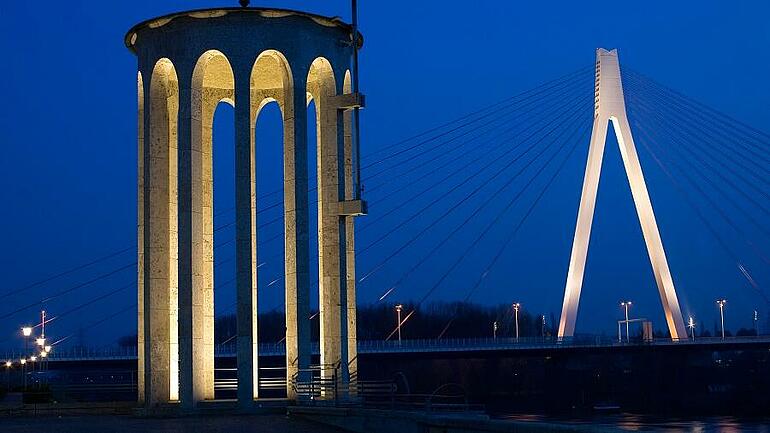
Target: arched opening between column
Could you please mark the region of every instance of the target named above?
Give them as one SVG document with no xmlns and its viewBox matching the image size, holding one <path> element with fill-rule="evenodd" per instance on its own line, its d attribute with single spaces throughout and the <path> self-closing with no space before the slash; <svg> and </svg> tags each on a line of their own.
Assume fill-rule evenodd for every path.
<svg viewBox="0 0 770 433">
<path fill-rule="evenodd" d="M 338 156 L 338 119 L 336 107 L 331 107 L 329 98 L 337 94 L 333 68 L 327 59 L 319 57 L 312 62 L 307 78 L 307 90 L 309 97 L 315 103 L 316 139 L 318 214 L 318 249 L 319 335 L 321 375 L 322 379 L 337 378 L 343 354 L 347 352 L 347 344 L 342 343 L 342 312 L 340 306 L 340 289 L 342 281 L 340 262 L 344 255 L 340 248 L 340 221 L 336 206 L 340 198 L 340 187 Z"/>
<path fill-rule="evenodd" d="M 277 353 L 287 346 L 294 346 L 296 330 L 287 325 L 287 305 L 295 305 L 296 293 L 296 242 L 288 239 L 296 234 L 294 206 L 286 206 L 286 196 L 294 197 L 294 190 L 286 191 L 287 179 L 293 179 L 293 165 L 286 167 L 287 155 L 294 155 L 294 113 L 293 90 L 290 67 L 283 54 L 274 50 L 266 50 L 258 56 L 252 68 L 250 79 L 251 103 L 251 137 L 258 163 L 255 168 L 256 183 L 257 263 L 258 324 L 257 337 L 264 355 Z M 282 397 L 288 392 L 289 366 L 294 360 L 295 350 L 286 350 L 286 357 L 282 360 L 275 356 L 263 357 L 256 373 L 257 380 L 255 386 L 260 396 L 271 397 Z M 291 335 L 288 343 L 285 337 Z"/>
<path fill-rule="evenodd" d="M 187 375 L 191 388 L 188 396 L 194 401 L 213 399 L 215 395 L 215 345 L 217 338 L 216 313 L 231 309 L 231 302 L 221 303 L 223 308 L 215 309 L 216 294 L 234 285 L 234 232 L 233 228 L 234 168 L 234 113 L 234 74 L 227 58 L 221 51 L 209 50 L 200 56 L 193 71 L 191 86 L 191 116 L 190 183 L 189 187 L 190 205 L 191 274 L 179 276 L 190 280 L 190 295 L 181 294 L 180 303 L 191 309 L 191 325 L 180 329 L 184 346 L 182 352 L 183 375 Z"/>
<path fill-rule="evenodd" d="M 178 166 L 177 124 L 179 104 L 179 92 L 177 75 L 171 60 L 164 58 L 155 63 L 150 82 L 149 142 L 144 153 L 144 180 L 145 220 L 144 233 L 145 287 L 144 306 L 145 322 L 144 331 L 153 337 L 149 340 L 150 347 L 145 347 L 145 352 L 153 355 L 145 359 L 145 380 L 146 402 L 151 405 L 179 400 L 178 303 L 178 233 L 177 229 L 178 217 Z"/>
</svg>

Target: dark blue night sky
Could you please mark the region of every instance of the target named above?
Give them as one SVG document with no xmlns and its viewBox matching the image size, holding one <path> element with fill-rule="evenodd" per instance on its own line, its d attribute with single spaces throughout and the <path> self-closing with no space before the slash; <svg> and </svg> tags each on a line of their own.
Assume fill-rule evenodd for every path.
<svg viewBox="0 0 770 433">
<path fill-rule="evenodd" d="M 770 3 L 758 1 L 616 2 L 521 2 L 387 1 L 363 0 L 359 16 L 366 43 L 361 54 L 361 86 L 369 105 L 362 113 L 362 151 L 365 156 L 402 139 L 592 64 L 596 47 L 619 48 L 622 64 L 761 130 L 770 131 Z M 133 24 L 148 18 L 185 9 L 238 5 L 236 1 L 72 1 L 47 3 L 8 1 L 0 5 L 0 45 L 3 55 L 0 174 L 2 295 L 63 270 L 133 245 L 136 237 L 136 59 L 123 45 L 123 35 Z M 577 330 L 613 333 L 620 311 L 616 303 L 624 297 L 635 300 L 634 314 L 652 319 L 657 328 L 665 328 L 660 302 L 615 141 L 608 140 Z M 587 136 L 471 301 L 486 303 L 520 302 L 533 314 L 559 315 L 588 143 Z M 718 313 L 713 300 L 728 297 L 728 328 L 750 327 L 752 309 L 768 315 L 767 305 L 736 269 L 735 263 L 674 191 L 668 179 L 643 149 L 639 151 L 684 314 L 694 314 L 705 328 L 712 329 Z M 35 321 L 37 306 L 10 315 L 15 310 L 134 261 L 133 250 L 89 268 L 0 299 L 0 347 L 11 345 L 18 325 Z M 221 105 L 215 117 L 215 207 L 217 227 L 233 220 L 232 108 Z M 522 211 L 524 206 L 512 211 L 428 300 L 462 300 Z M 467 226 L 454 247 L 416 272 L 386 299 L 393 303 L 419 299 L 491 218 L 494 211 Z M 280 188 L 281 144 L 278 108 L 272 105 L 258 121 L 259 194 Z M 359 301 L 372 303 L 434 242 L 470 212 L 461 210 L 439 223 L 446 226 L 405 252 L 359 286 Z M 409 193 L 420 190 L 420 183 L 380 202 L 371 194 L 369 216 L 359 221 L 359 227 L 403 202 L 401 214 L 387 216 L 359 234 L 359 246 L 375 239 L 438 195 L 440 190 L 411 201 Z M 49 333 L 65 336 L 135 302 L 135 290 L 130 287 L 52 323 Z M 53 316 L 131 283 L 136 277 L 132 267 L 45 303 Z M 260 309 L 280 308 L 282 300 L 282 281 L 269 284 L 282 273 L 279 240 L 260 250 Z M 216 313 L 231 313 L 234 297 L 232 248 L 224 247 L 216 255 Z M 135 333 L 135 314 L 132 309 L 85 332 L 97 344 L 110 344 L 118 336 Z M 252 6 L 281 7 L 350 18 L 348 1 L 266 1 Z M 359 274 L 363 274 L 420 229 L 411 225 L 359 257 Z M 751 265 L 756 284 L 770 291 L 770 272 L 723 223 L 714 226 Z M 770 239 L 753 226 L 744 228 L 759 249 L 770 254 Z M 260 230 L 261 240 L 276 235 L 280 222 Z M 590 69 L 582 84 L 589 99 L 593 89 Z M 217 232 L 217 243 L 234 237 L 232 228 Z M 266 222 L 280 215 L 280 207 L 259 217 Z M 443 212 L 443 207 L 418 218 L 424 221 Z M 755 213 L 767 230 L 767 214 Z M 393 189 L 410 180 L 393 178 Z M 460 201 L 461 189 L 446 202 Z M 503 195 L 495 209 L 500 210 L 508 197 Z M 273 196 L 258 207 L 275 204 Z"/>
</svg>

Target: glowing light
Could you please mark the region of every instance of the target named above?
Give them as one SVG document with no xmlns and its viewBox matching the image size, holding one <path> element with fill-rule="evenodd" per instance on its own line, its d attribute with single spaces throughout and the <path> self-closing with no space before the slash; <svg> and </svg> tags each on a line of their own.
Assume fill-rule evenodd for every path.
<svg viewBox="0 0 770 433">
<path fill-rule="evenodd" d="M 51 345 L 48 345 L 44 346 L 44 351 L 47 353 L 51 352 L 52 348 L 52 346 Z"/>
<path fill-rule="evenodd" d="M 41 359 L 42 358 L 46 358 L 48 355 L 48 353 L 44 351 L 43 350 L 40 354 Z"/>
<path fill-rule="evenodd" d="M 22 333 L 25 337 L 29 337 L 32 333 L 32 328 L 28 326 L 26 326 L 21 328 L 22 332 Z"/>
<path fill-rule="evenodd" d="M 41 337 L 36 339 L 36 344 L 41 347 L 45 346 L 45 338 Z"/>
<path fill-rule="evenodd" d="M 6 368 L 10 368 L 12 366 L 12 362 L 9 360 L 5 362 L 5 364 Z"/>
<path fill-rule="evenodd" d="M 25 358 L 21 358 L 20 360 L 20 364 L 23 365 L 25 365 L 27 361 Z"/>
<path fill-rule="evenodd" d="M 33 356 L 35 355 L 31 356 L 30 357 L 30 361 L 34 362 L 37 361 L 37 356 Z"/>
</svg>

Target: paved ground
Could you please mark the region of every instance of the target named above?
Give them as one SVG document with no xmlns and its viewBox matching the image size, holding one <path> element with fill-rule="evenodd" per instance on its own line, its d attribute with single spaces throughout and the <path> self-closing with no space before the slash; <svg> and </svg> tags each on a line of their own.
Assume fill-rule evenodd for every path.
<svg viewBox="0 0 770 433">
<path fill-rule="evenodd" d="M 61 433 L 131 433 L 135 432 L 148 433 L 198 433 L 319 433 L 330 433 L 340 431 L 328 427 L 300 420 L 290 419 L 283 415 L 255 415 L 209 416 L 157 419 L 139 418 L 127 416 L 90 416 L 38 417 L 18 417 L 0 418 L 0 430 L 4 433 L 54 432 Z"/>
</svg>

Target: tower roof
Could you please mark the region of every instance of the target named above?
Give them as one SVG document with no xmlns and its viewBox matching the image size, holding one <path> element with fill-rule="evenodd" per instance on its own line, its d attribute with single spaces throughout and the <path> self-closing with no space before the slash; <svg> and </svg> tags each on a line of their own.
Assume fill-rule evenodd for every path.
<svg viewBox="0 0 770 433">
<path fill-rule="evenodd" d="M 177 12 L 145 20 L 131 27 L 124 37 L 124 42 L 127 48 L 133 50 L 133 38 L 137 31 L 143 28 L 156 28 L 167 24 L 177 18 L 184 17 L 189 17 L 201 19 L 214 18 L 225 16 L 229 14 L 257 14 L 261 17 L 268 18 L 280 18 L 290 16 L 299 16 L 309 18 L 320 25 L 330 27 L 339 27 L 349 32 L 352 31 L 352 26 L 336 16 L 330 17 L 299 11 L 287 9 L 270 8 L 236 7 L 225 7 L 221 8 L 199 9 Z M 359 32 L 359 46 L 362 45 L 362 37 Z"/>
</svg>

